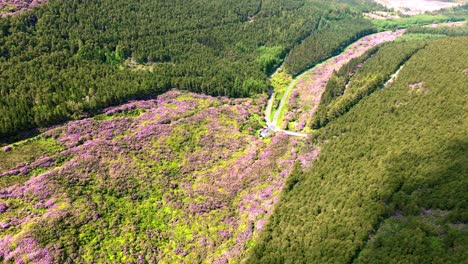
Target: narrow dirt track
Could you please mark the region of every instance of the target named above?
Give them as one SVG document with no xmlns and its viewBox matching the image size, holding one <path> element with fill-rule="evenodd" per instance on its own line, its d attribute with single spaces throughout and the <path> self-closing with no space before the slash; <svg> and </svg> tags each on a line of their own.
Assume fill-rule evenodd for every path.
<svg viewBox="0 0 468 264">
<path fill-rule="evenodd" d="M 265 118 L 269 129 L 275 132 L 283 132 L 289 135 L 294 136 L 307 137 L 305 129 L 317 109 L 326 85 L 334 70 L 338 70 L 352 59 L 360 56 L 373 47 L 385 42 L 393 41 L 404 33 L 403 29 L 395 32 L 389 31 L 375 34 L 364 37 L 349 46 L 340 54 L 321 63 L 297 77 L 292 81 L 281 99 L 280 105 L 276 110 L 272 120 L 271 117 L 271 110 L 273 106 L 274 96 L 269 99 L 265 114 Z M 285 113 L 284 120 L 279 120 L 281 112 L 285 107 L 289 107 L 285 110 L 294 109 Z M 292 121 L 296 121 L 294 127 L 287 130 L 281 129 Z"/>
</svg>

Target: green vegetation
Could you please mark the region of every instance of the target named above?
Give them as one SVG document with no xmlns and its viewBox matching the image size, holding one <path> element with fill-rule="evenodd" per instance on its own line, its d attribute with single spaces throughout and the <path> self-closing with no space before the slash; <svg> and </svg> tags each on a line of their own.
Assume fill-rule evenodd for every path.
<svg viewBox="0 0 468 264">
<path fill-rule="evenodd" d="M 333 74 L 328 83 L 317 112 L 313 118 L 312 124 L 313 128 L 319 128 L 325 125 L 332 120 L 344 114 L 362 99 L 382 87 L 401 66 L 415 53 L 427 44 L 423 41 L 400 42 L 385 44 L 381 47 L 372 49 L 359 58 L 351 61 L 348 65 L 344 66 L 340 71 Z M 357 69 L 358 65 L 366 61 L 365 65 Z"/>
<path fill-rule="evenodd" d="M 456 29 L 413 27 L 398 41 L 373 48 L 332 74 L 313 122 L 314 126 L 308 141 L 278 133 L 267 139 L 256 137 L 257 132 L 266 126 L 263 116 L 266 89 L 272 87 L 275 93 L 274 112 L 295 76 L 339 52 L 356 39 L 376 31 L 462 19 L 457 8 L 437 16 L 429 15 L 377 22 L 362 19 L 361 12 L 376 7 L 367 0 L 219 0 L 132 1 L 114 0 L 52 0 L 43 6 L 12 17 L 0 18 L 0 142 L 8 141 L 22 131 L 95 114 L 94 117 L 57 126 L 37 137 L 0 148 L 0 261 L 34 263 L 243 263 L 461 263 L 468 258 L 468 207 L 466 93 L 468 75 L 466 27 Z M 295 124 L 298 118 L 284 116 L 289 107 L 281 107 L 279 123 Z M 158 99 L 138 100 L 100 112 L 104 108 L 131 99 L 152 97 L 157 95 Z M 207 96 L 178 90 L 171 87 L 207 94 L 251 98 L 235 99 Z M 334 68 L 327 68 L 326 74 L 313 76 L 323 86 Z M 311 106 L 297 103 L 290 104 L 292 110 L 309 111 Z M 268 78 L 283 61 L 283 70 Z M 291 92 L 291 99 L 297 99 L 301 94 Z M 399 70 L 398 78 L 390 79 Z"/>
<path fill-rule="evenodd" d="M 461 263 L 467 259 L 468 237 L 466 225 L 468 220 L 467 177 L 467 145 L 466 98 L 468 37 L 460 38 L 447 38 L 429 42 L 427 47 L 415 54 L 405 65 L 394 84 L 363 99 L 347 113 L 329 124 L 320 133 L 319 140 L 329 142 L 323 145 L 319 160 L 315 161 L 312 170 L 303 172 L 296 170 L 289 178 L 289 187 L 284 189 L 282 197 L 264 232 L 250 255 L 248 263 Z M 392 49 L 381 47 L 379 52 L 392 54 Z M 382 60 L 380 67 L 386 67 L 387 60 Z M 416 47 L 420 44 L 405 43 Z"/>
<path fill-rule="evenodd" d="M 347 18 L 331 23 L 325 23 L 321 21 L 320 27 L 316 34 L 310 36 L 292 50 L 285 60 L 284 67 L 289 74 L 296 76 L 320 62 L 330 57 L 330 55 L 336 55 L 342 52 L 347 46 L 363 36 L 376 32 L 371 23 L 365 20 L 359 19 L 353 19 Z"/>
<path fill-rule="evenodd" d="M 401 18 L 395 19 L 373 19 L 372 22 L 380 31 L 401 29 L 405 28 L 414 27 L 419 27 L 435 23 L 442 23 L 449 22 L 464 21 L 468 19 L 467 11 L 468 9 L 468 5 L 463 5 L 458 7 L 445 9 L 437 11 L 430 13 L 421 14 L 413 16 L 405 16 Z"/>
<path fill-rule="evenodd" d="M 282 63 L 282 59 L 284 55 L 285 50 L 281 46 L 271 47 L 267 47 L 263 46 L 258 49 L 259 54 L 258 61 L 258 62 L 263 71 L 263 72 L 270 73 L 274 72 L 275 68 Z"/>
<path fill-rule="evenodd" d="M 23 161 L 29 156 L 26 150 L 43 145 L 50 151 L 26 164 L 17 164 L 18 170 L 1 171 L 0 184 L 0 262 L 51 263 L 79 262 L 84 263 L 239 263 L 273 210 L 284 182 L 297 156 L 309 151 L 300 149 L 297 141 L 282 135 L 271 138 L 268 144 L 253 134 L 259 129 L 265 97 L 238 99 L 219 98 L 172 90 L 152 100 L 141 100 L 108 109 L 106 118 L 88 118 L 58 126 L 45 132 L 50 138 L 27 141 L 7 151 L 4 157 L 10 159 L 24 153 Z M 54 154 L 53 150 L 62 145 L 65 150 Z"/>
<path fill-rule="evenodd" d="M 137 108 L 138 109 L 133 109 L 115 113 L 111 114 L 101 114 L 94 116 L 94 119 L 99 120 L 109 120 L 113 118 L 130 117 L 136 117 L 140 115 L 145 112 L 145 111 L 146 110 Z M 171 107 L 170 104 L 169 107 Z"/>
<path fill-rule="evenodd" d="M 51 155 L 57 153 L 64 148 L 54 139 L 49 137 L 48 138 L 42 137 L 34 137 L 36 138 L 29 139 L 22 142 L 16 143 L 11 146 L 7 147 L 8 151 L 0 150 L 0 171 L 6 171 L 15 167 L 19 163 L 25 163 L 33 161 L 40 157 L 44 155 Z"/>
<path fill-rule="evenodd" d="M 36 137 L 15 144 L 11 146 L 7 146 L 4 151 L 0 149 L 0 172 L 5 172 L 12 169 L 15 169 L 18 164 L 27 164 L 32 162 L 43 156 L 55 154 L 64 149 L 62 145 L 54 139 L 49 137 Z M 15 184 L 20 184 L 25 182 L 30 179 L 31 176 L 39 174 L 45 170 L 39 167 L 31 171 L 26 170 L 24 171 L 19 170 L 17 175 L 6 175 L 0 176 L 0 189 L 4 189 Z M 61 160 L 65 159 L 67 157 L 61 157 Z"/>
<path fill-rule="evenodd" d="M 465 4 L 457 7 L 445 9 L 440 10 L 435 13 L 439 14 L 444 15 L 452 17 L 468 19 L 468 12 L 467 14 L 468 9 L 468 5 L 466 2 Z"/>
<path fill-rule="evenodd" d="M 274 93 L 273 95 L 274 97 L 273 105 L 271 115 L 272 119 L 274 115 L 280 104 L 282 98 L 288 87 L 291 83 L 293 80 L 292 76 L 283 71 L 282 71 L 275 74 L 271 77 L 271 85 L 273 89 Z"/>
<path fill-rule="evenodd" d="M 338 0 L 325 2 L 317 0 L 292 0 L 278 1 L 270 0 L 212 1 L 208 0 L 154 1 L 147 0 L 132 2 L 120 0 L 85 1 L 52 0 L 42 6 L 15 16 L 0 19 L 0 138 L 16 136 L 17 132 L 45 126 L 66 120 L 81 118 L 88 113 L 94 113 L 107 106 L 120 103 L 130 98 L 143 98 L 160 94 L 174 87 L 200 93 L 241 97 L 265 92 L 269 84 L 268 76 L 282 61 L 284 56 L 296 45 L 319 29 L 321 37 L 330 34 L 322 43 L 328 47 L 319 51 L 320 59 L 330 56 L 357 35 L 366 33 L 370 23 L 360 18 L 360 11 L 372 7 L 367 0 Z M 295 51 L 287 64 L 292 66 L 297 55 L 302 56 Z M 350 10 L 344 3 L 354 3 L 354 7 Z"/>
<path fill-rule="evenodd" d="M 395 19 L 380 20 L 376 19 L 371 21 L 380 31 L 401 29 L 419 25 L 427 25 L 435 23 L 440 23 L 460 21 L 466 20 L 463 17 L 455 16 L 439 15 L 423 14 Z"/>
<path fill-rule="evenodd" d="M 421 40 L 426 40 L 442 38 L 446 37 L 445 35 L 437 34 L 432 34 L 414 33 L 405 33 L 405 34 L 397 39 L 396 42 L 403 42 Z"/>
<path fill-rule="evenodd" d="M 425 34 L 436 35 L 457 36 L 467 36 L 468 34 L 468 24 L 464 23 L 466 24 L 460 27 L 438 27 L 434 28 L 430 27 L 412 27 L 407 30 L 407 34 Z"/>
<path fill-rule="evenodd" d="M 320 104 L 314 116 L 314 120 L 313 124 L 314 128 L 318 128 L 320 125 L 325 124 L 327 108 L 337 97 L 342 96 L 345 91 L 346 85 L 350 82 L 351 78 L 355 73 L 363 64 L 365 62 L 377 52 L 380 46 L 376 46 L 365 53 L 361 56 L 357 58 L 352 59 L 349 63 L 345 64 L 338 72 L 334 71 L 327 83 L 325 91 L 322 95 Z"/>
</svg>

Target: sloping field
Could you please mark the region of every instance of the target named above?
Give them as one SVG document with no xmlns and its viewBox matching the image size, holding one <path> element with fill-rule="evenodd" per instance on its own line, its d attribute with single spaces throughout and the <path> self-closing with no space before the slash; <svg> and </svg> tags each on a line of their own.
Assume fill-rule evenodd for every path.
<svg viewBox="0 0 468 264">
<path fill-rule="evenodd" d="M 72 260 L 78 262 L 178 262 L 231 263 L 242 259 L 254 236 L 262 229 L 271 213 L 286 179 L 297 159 L 307 167 L 318 152 L 313 149 L 304 150 L 300 142 L 279 133 L 265 142 L 256 136 L 262 109 L 265 103 L 264 98 L 235 100 L 198 95 L 172 90 L 155 100 L 137 101 L 117 107 L 107 109 L 103 115 L 69 123 L 50 130 L 35 139 L 5 147 L 0 153 L 2 164 L 0 175 L 0 259 L 6 261 L 26 261 L 48 263 L 62 263 Z"/>
</svg>

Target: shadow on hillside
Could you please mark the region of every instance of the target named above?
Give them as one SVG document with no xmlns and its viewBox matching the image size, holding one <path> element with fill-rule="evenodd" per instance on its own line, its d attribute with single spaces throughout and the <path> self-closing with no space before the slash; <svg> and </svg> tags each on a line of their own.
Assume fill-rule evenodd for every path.
<svg viewBox="0 0 468 264">
<path fill-rule="evenodd" d="M 437 149 L 434 147 L 425 155 L 420 155 L 412 153 L 406 153 L 392 160 L 390 164 L 388 173 L 392 176 L 395 176 L 402 180 L 401 188 L 394 194 L 390 202 L 395 206 L 395 209 L 400 211 L 405 215 L 415 215 L 420 214 L 423 210 L 428 209 L 454 210 L 467 209 L 467 198 L 468 180 L 466 179 L 468 163 L 468 140 L 452 140 L 443 148 Z"/>
<path fill-rule="evenodd" d="M 468 141 L 463 139 L 449 141 L 446 147 L 438 149 L 434 146 L 421 146 L 421 150 L 414 147 L 413 152 L 405 152 L 389 160 L 387 164 L 387 172 L 389 177 L 393 178 L 398 182 L 394 193 L 388 202 L 388 214 L 376 226 L 375 232 L 369 236 L 369 240 L 356 253 L 350 262 L 360 262 L 370 260 L 382 254 L 390 254 L 389 252 L 403 256 L 405 250 L 424 248 L 429 256 L 439 254 L 437 248 L 431 248 L 439 242 L 434 242 L 436 237 L 445 243 L 445 247 L 453 247 L 453 241 L 457 239 L 456 235 L 451 234 L 452 238 L 446 236 L 448 225 L 466 226 L 467 222 L 468 201 L 467 197 L 468 183 L 467 173 L 468 165 Z M 424 155 L 421 155 L 423 149 L 434 150 Z M 376 242 L 376 234 L 381 234 Z M 416 238 L 414 232 L 420 236 Z M 395 245 L 394 241 L 400 241 Z M 361 253 L 365 253 L 363 257 Z"/>
</svg>

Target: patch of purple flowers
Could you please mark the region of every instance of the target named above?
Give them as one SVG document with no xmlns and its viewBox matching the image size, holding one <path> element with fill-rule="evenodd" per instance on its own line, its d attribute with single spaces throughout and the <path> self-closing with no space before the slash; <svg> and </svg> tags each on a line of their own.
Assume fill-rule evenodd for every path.
<svg viewBox="0 0 468 264">
<path fill-rule="evenodd" d="M 218 98 L 172 90 L 153 100 L 136 101 L 104 110 L 111 118 L 103 121 L 92 118 L 72 122 L 49 130 L 43 135 L 52 137 L 65 146 L 65 150 L 51 156 L 44 156 L 28 164 L 22 164 L 0 176 L 21 175 L 26 178 L 36 167 L 47 170 L 21 184 L 16 184 L 0 190 L 0 212 L 11 212 L 5 201 L 32 205 L 32 208 L 14 208 L 16 216 L 4 224 L 17 231 L 15 236 L 2 235 L 0 229 L 0 256 L 9 261 L 28 261 L 38 263 L 54 263 L 54 256 L 62 254 L 56 241 L 50 241 L 42 246 L 34 239 L 34 232 L 27 229 L 40 223 L 51 228 L 52 223 L 66 221 L 72 230 L 86 224 L 106 226 L 105 230 L 95 229 L 105 240 L 114 234 L 129 232 L 146 237 L 152 243 L 144 243 L 138 240 L 122 245 L 115 245 L 116 249 L 135 259 L 150 259 L 171 260 L 174 256 L 189 257 L 201 262 L 224 263 L 240 261 L 250 241 L 264 226 L 278 200 L 285 181 L 297 159 L 305 164 L 317 156 L 317 150 L 306 151 L 302 146 L 302 142 L 281 133 L 274 135 L 269 144 L 251 133 L 241 131 L 241 127 L 248 126 L 252 114 L 261 115 L 266 99 L 238 99 Z M 127 225 L 115 225 L 101 216 L 106 213 L 114 214 L 115 207 L 107 207 L 103 201 L 104 197 L 112 197 L 123 204 L 132 202 L 132 210 L 157 193 L 150 201 L 156 209 L 144 212 L 156 218 L 166 211 L 174 212 L 165 221 L 169 231 L 162 231 L 157 228 L 140 229 L 136 220 L 146 216 L 136 214 L 130 219 L 120 219 Z M 137 109 L 145 109 L 139 115 L 130 117 L 114 114 Z M 179 227 L 192 228 L 189 235 L 181 236 L 172 231 Z M 227 248 L 218 258 L 214 254 L 221 248 Z M 136 247 L 145 249 L 138 252 L 132 250 Z M 167 248 L 163 253 L 154 249 Z M 165 245 L 163 241 L 174 241 Z"/>
</svg>

